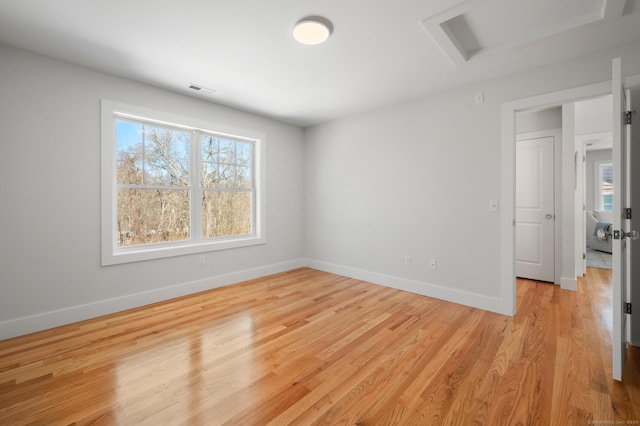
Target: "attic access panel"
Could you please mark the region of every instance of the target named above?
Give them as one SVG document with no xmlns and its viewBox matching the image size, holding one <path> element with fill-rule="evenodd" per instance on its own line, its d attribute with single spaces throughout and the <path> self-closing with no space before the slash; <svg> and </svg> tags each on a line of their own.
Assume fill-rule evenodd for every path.
<svg viewBox="0 0 640 426">
<path fill-rule="evenodd" d="M 434 40 L 456 65 L 461 65 L 475 57 L 508 49 L 601 20 L 609 16 L 621 16 L 625 5 L 625 0 L 493 0 L 489 1 L 477 0 L 467 0 L 443 12 L 422 21 L 422 25 Z"/>
</svg>

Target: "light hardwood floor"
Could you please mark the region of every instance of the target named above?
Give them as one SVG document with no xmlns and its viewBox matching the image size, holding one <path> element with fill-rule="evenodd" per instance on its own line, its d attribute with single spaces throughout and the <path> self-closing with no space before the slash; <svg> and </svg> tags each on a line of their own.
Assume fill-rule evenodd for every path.
<svg viewBox="0 0 640 426">
<path fill-rule="evenodd" d="M 0 342 L 0 425 L 42 424 L 195 425 L 201 424 L 260 425 L 310 424 L 383 425 L 524 425 L 617 424 L 636 424 L 640 416 L 640 349 L 629 348 L 622 384 L 611 380 L 611 294 L 610 271 L 590 268 L 585 279 L 580 279 L 578 292 L 563 291 L 553 285 L 522 280 L 517 283 L 518 315 L 507 317 L 309 269 L 301 269 Z"/>
</svg>

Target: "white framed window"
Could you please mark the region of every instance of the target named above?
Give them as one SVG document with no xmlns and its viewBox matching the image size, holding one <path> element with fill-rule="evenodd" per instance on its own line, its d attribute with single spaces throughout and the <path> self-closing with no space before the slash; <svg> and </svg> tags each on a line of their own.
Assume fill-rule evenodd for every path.
<svg viewBox="0 0 640 426">
<path fill-rule="evenodd" d="M 613 165 L 610 160 L 594 161 L 594 175 L 595 179 L 594 186 L 594 194 L 595 208 L 598 210 L 613 211 Z"/>
<path fill-rule="evenodd" d="M 264 216 L 264 135 L 257 133 L 106 100 L 102 100 L 102 195 L 102 265 L 108 265 L 175 256 L 265 243 Z"/>
</svg>

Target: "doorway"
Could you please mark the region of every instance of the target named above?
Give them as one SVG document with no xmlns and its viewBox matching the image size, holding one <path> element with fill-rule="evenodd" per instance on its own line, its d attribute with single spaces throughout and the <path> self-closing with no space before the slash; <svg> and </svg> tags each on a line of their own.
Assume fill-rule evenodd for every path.
<svg viewBox="0 0 640 426">
<path fill-rule="evenodd" d="M 515 314 L 515 192 L 515 116 L 518 111 L 555 105 L 563 105 L 563 138 L 573 143 L 563 143 L 562 176 L 563 186 L 562 190 L 563 220 L 564 225 L 563 232 L 563 259 L 561 285 L 567 277 L 582 275 L 584 260 L 576 257 L 584 242 L 584 214 L 585 208 L 582 183 L 584 155 L 584 147 L 578 147 L 575 139 L 575 102 L 612 94 L 612 119 L 613 151 L 612 156 L 613 184 L 617 189 L 612 196 L 613 212 L 612 228 L 606 232 L 612 238 L 613 256 L 612 282 L 613 292 L 612 375 L 615 380 L 621 380 L 627 344 L 630 330 L 627 324 L 631 308 L 629 294 L 631 279 L 630 267 L 631 247 L 624 238 L 637 239 L 640 234 L 630 229 L 631 209 L 627 208 L 631 191 L 630 145 L 632 117 L 633 112 L 630 97 L 630 91 L 624 82 L 621 58 L 612 60 L 612 81 L 565 90 L 503 104 L 502 150 L 503 164 L 502 194 L 506 205 L 512 205 L 514 210 L 506 212 L 502 219 L 502 239 L 503 283 L 502 294 L 505 311 Z"/>
<path fill-rule="evenodd" d="M 581 246 L 584 260 L 581 266 L 581 275 L 585 275 L 587 266 L 612 269 L 612 242 L 609 238 L 602 240 L 596 236 L 596 229 L 612 223 L 613 166 L 612 161 L 613 138 L 612 131 L 612 95 L 608 95 L 575 103 L 575 119 L 576 151 L 582 155 L 581 172 L 577 176 L 581 181 L 583 211 L 581 216 L 578 211 L 575 219 L 581 221 L 582 236 Z"/>
<path fill-rule="evenodd" d="M 594 187 L 593 162 L 593 158 L 604 159 L 608 154 L 610 164 L 612 141 L 612 96 L 608 94 L 583 100 L 567 100 L 556 106 L 517 111 L 515 121 L 516 143 L 515 167 L 516 183 L 515 206 L 515 276 L 560 284 L 563 288 L 575 290 L 577 286 L 576 276 L 585 275 L 587 257 L 602 259 L 612 251 L 590 238 L 587 228 L 602 220 L 610 219 L 611 213 L 604 211 L 607 206 L 598 209 L 594 205 Z M 535 180 L 539 190 L 546 184 L 546 201 L 543 193 L 537 194 L 532 190 L 522 187 L 523 176 Z M 553 152 L 542 150 L 540 146 L 545 138 L 553 138 L 555 143 Z M 576 260 L 573 268 L 564 264 L 565 274 L 563 279 L 563 257 L 571 256 Z M 534 145 L 535 154 L 526 158 L 522 157 L 532 147 L 521 149 L 522 142 Z M 573 237 L 563 232 L 563 225 L 576 229 Z M 574 197 L 573 204 L 563 201 L 563 179 L 565 183 L 564 196 Z M 573 216 L 562 218 L 563 204 L 566 211 L 574 210 Z M 589 244 L 604 251 L 592 253 L 586 249 Z M 573 253 L 562 249 L 572 245 L 576 248 Z M 563 172 L 563 167 L 575 170 L 574 174 Z M 524 200 L 527 218 L 523 217 L 522 205 Z M 536 175 L 534 165 L 542 168 Z M 551 188 L 550 178 L 555 180 L 555 185 Z M 563 148 L 563 133 L 567 140 Z M 568 161 L 572 153 L 574 161 Z M 562 155 L 566 157 L 563 165 Z M 546 160 L 546 166 L 540 162 Z M 554 239 L 550 236 L 555 231 Z"/>
<path fill-rule="evenodd" d="M 514 101 L 503 104 L 502 117 L 502 154 L 503 174 L 501 194 L 504 206 L 513 206 L 513 210 L 506 208 L 501 221 L 501 261 L 503 266 L 501 279 L 502 289 L 503 313 L 515 315 L 515 246 L 516 242 L 515 221 L 515 197 L 516 149 L 514 141 L 516 140 L 516 116 L 518 112 L 541 110 L 562 106 L 562 139 L 566 141 L 574 141 L 574 123 L 573 115 L 565 112 L 573 112 L 573 102 L 600 97 L 611 93 L 610 81 L 594 84 Z M 573 211 L 582 210 L 582 193 L 578 198 L 576 188 L 578 159 L 575 149 L 575 143 L 563 143 L 561 149 L 561 170 L 558 178 L 562 183 L 559 196 L 560 204 L 555 209 L 564 212 L 558 222 L 561 227 L 561 251 L 555 256 L 562 260 L 555 266 L 560 268 L 560 284 L 563 289 L 575 290 L 577 285 L 576 279 L 578 268 L 582 269 L 582 264 L 577 262 L 576 248 L 581 247 L 575 243 L 578 233 L 582 242 L 582 222 L 577 230 Z"/>
</svg>

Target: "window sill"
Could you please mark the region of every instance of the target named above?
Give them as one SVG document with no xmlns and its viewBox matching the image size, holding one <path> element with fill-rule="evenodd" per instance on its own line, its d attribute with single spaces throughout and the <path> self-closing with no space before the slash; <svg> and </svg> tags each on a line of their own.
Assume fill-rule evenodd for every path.
<svg viewBox="0 0 640 426">
<path fill-rule="evenodd" d="M 222 239 L 214 241 L 199 243 L 187 242 L 180 244 L 172 243 L 169 245 L 158 245 L 121 248 L 107 253 L 103 253 L 101 265 L 106 266 L 150 260 L 186 255 L 251 246 L 265 244 L 267 240 L 263 237 L 247 236 L 247 237 L 228 239 Z"/>
</svg>

